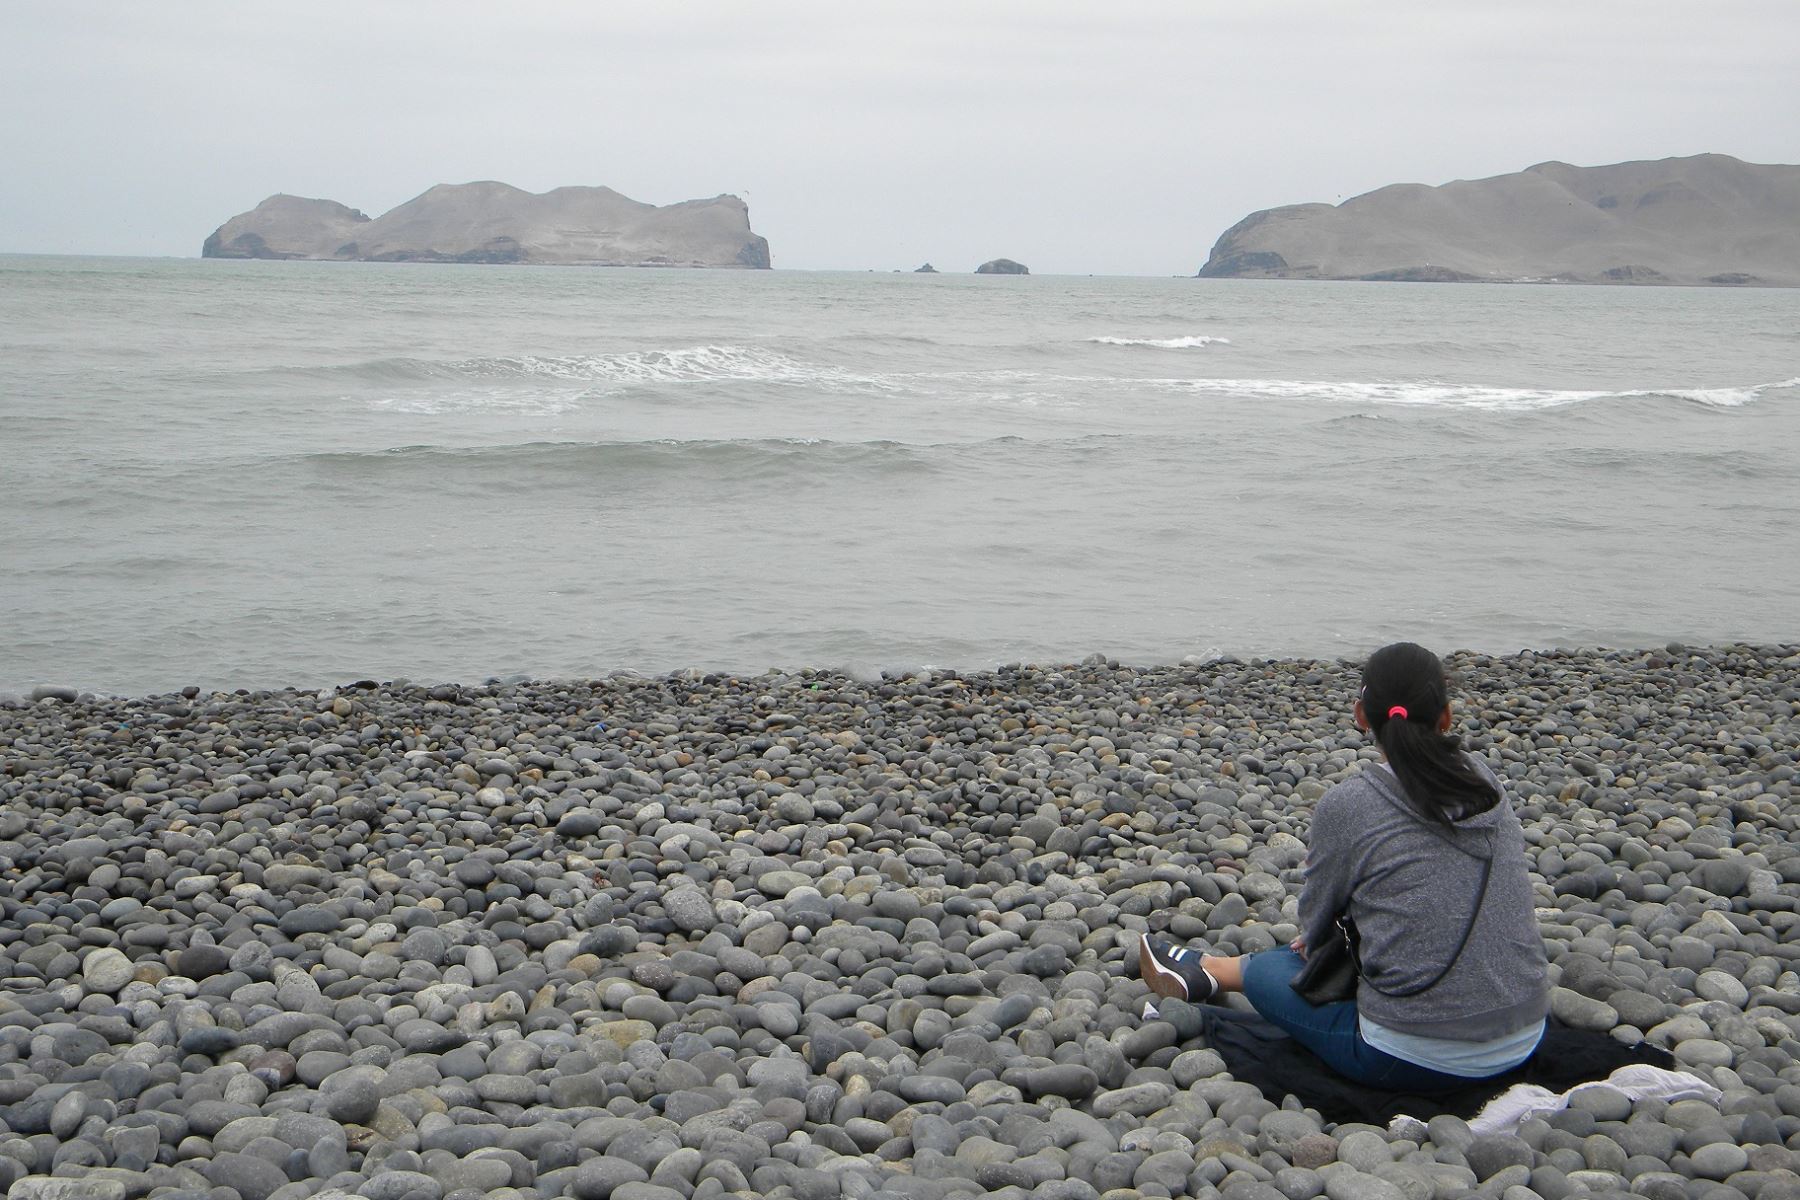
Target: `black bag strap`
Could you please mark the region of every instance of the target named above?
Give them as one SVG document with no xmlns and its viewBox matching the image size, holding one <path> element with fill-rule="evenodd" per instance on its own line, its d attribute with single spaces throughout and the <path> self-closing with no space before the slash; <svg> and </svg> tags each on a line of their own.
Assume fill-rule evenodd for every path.
<svg viewBox="0 0 1800 1200">
<path fill-rule="evenodd" d="M 1436 986 L 1446 977 L 1465 951 L 1480 913 L 1484 905 L 1493 863 L 1492 856 L 1482 860 L 1481 879 L 1476 896 L 1474 907 L 1455 950 L 1441 970 L 1427 982 L 1419 986 L 1392 991 L 1379 987 L 1362 972 L 1360 956 L 1357 957 L 1358 972 L 1364 982 L 1381 995 L 1393 998 L 1404 998 L 1421 994 Z M 1353 948 L 1357 945 L 1357 938 L 1351 940 Z"/>
</svg>

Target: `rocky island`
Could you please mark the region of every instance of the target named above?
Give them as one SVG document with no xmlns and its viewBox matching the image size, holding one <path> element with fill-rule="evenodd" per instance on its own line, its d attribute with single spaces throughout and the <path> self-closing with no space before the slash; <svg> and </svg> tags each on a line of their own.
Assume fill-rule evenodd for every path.
<svg viewBox="0 0 1800 1200">
<path fill-rule="evenodd" d="M 1029 275 L 1029 269 L 1023 264 L 1007 258 L 998 258 L 984 263 L 976 269 L 976 274 Z"/>
<path fill-rule="evenodd" d="M 537 195 L 496 181 L 438 185 L 375 219 L 335 201 L 278 194 L 229 220 L 205 240 L 202 257 L 355 261 L 559 264 L 575 265 L 769 268 L 768 241 L 751 231 L 745 202 L 731 194 L 659 207 L 634 200 L 606 187 L 563 187 Z"/>
<path fill-rule="evenodd" d="M 1550 161 L 1514 174 L 1438 185 L 1396 184 L 1332 205 L 1317 202 L 1256 211 L 1221 235 L 1199 275 L 1226 278 L 1800 286 L 1800 166 L 1751 164 L 1721 154 L 1583 168 Z"/>
</svg>

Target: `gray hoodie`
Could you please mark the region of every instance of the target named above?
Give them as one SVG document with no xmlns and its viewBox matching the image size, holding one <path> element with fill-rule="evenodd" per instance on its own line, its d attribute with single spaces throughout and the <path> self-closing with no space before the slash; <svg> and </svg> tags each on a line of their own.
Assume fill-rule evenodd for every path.
<svg viewBox="0 0 1800 1200">
<path fill-rule="evenodd" d="M 1514 1033 L 1543 1019 L 1548 1009 L 1547 959 L 1534 912 L 1535 901 L 1524 854 L 1522 828 L 1509 800 L 1446 827 L 1424 821 L 1409 807 L 1391 770 L 1375 765 L 1334 787 L 1318 801 L 1312 820 L 1299 920 L 1308 946 L 1323 944 L 1345 902 L 1360 934 L 1364 978 L 1357 993 L 1358 1013 L 1395 1032 L 1456 1041 L 1483 1042 Z M 1417 995 L 1390 997 L 1377 990 L 1408 992 L 1433 979 L 1451 958 L 1477 904 L 1483 862 L 1492 862 L 1486 894 L 1466 947 L 1444 979 Z M 1491 779 L 1485 764 L 1470 758 Z"/>
</svg>

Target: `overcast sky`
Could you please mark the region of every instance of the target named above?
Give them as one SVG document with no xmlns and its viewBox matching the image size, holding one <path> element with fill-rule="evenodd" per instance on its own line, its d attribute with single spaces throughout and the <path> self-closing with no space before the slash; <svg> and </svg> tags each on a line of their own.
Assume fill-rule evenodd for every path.
<svg viewBox="0 0 1800 1200">
<path fill-rule="evenodd" d="M 1550 158 L 1585 165 L 1718 151 L 1756 162 L 1800 163 L 1800 4 L 1792 0 L 1548 0 L 1062 2 L 543 2 L 106 3 L 0 0 L 0 251 L 194 256 L 216 226 L 277 191 L 334 199 L 376 215 L 437 183 L 495 179 L 533 190 L 598 183 L 658 205 L 731 191 L 743 197 L 779 268 L 968 268 L 1002 254 L 1044 273 L 1192 274 L 1224 228 L 1260 207 L 1343 198 L 1397 181 L 1432 183 L 1511 172 Z"/>
</svg>

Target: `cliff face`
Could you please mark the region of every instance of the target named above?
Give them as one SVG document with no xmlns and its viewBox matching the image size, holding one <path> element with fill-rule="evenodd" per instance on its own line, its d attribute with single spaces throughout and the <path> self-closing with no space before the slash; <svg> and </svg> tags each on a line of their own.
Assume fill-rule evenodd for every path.
<svg viewBox="0 0 1800 1200">
<path fill-rule="evenodd" d="M 205 240 L 202 257 L 292 259 L 337 258 L 337 249 L 354 240 L 357 230 L 371 222 L 365 214 L 332 201 L 278 194 L 268 198 L 251 211 L 232 218 Z"/>
<path fill-rule="evenodd" d="M 1548 281 L 1600 283 L 1735 284 L 1800 286 L 1800 166 L 1748 164 L 1721 154 L 1583 168 L 1551 161 L 1512 175 L 1434 186 L 1392 185 L 1336 205 L 1304 204 L 1259 211 L 1220 236 L 1200 274 L 1206 277 L 1452 281 Z"/>
<path fill-rule="evenodd" d="M 204 242 L 203 257 L 295 259 L 769 268 L 768 242 L 751 231 L 744 202 L 728 195 L 659 207 L 634 201 L 606 187 L 567 187 L 536 195 L 495 181 L 437 186 L 375 219 L 331 201 L 277 195 L 226 222 Z"/>
</svg>

